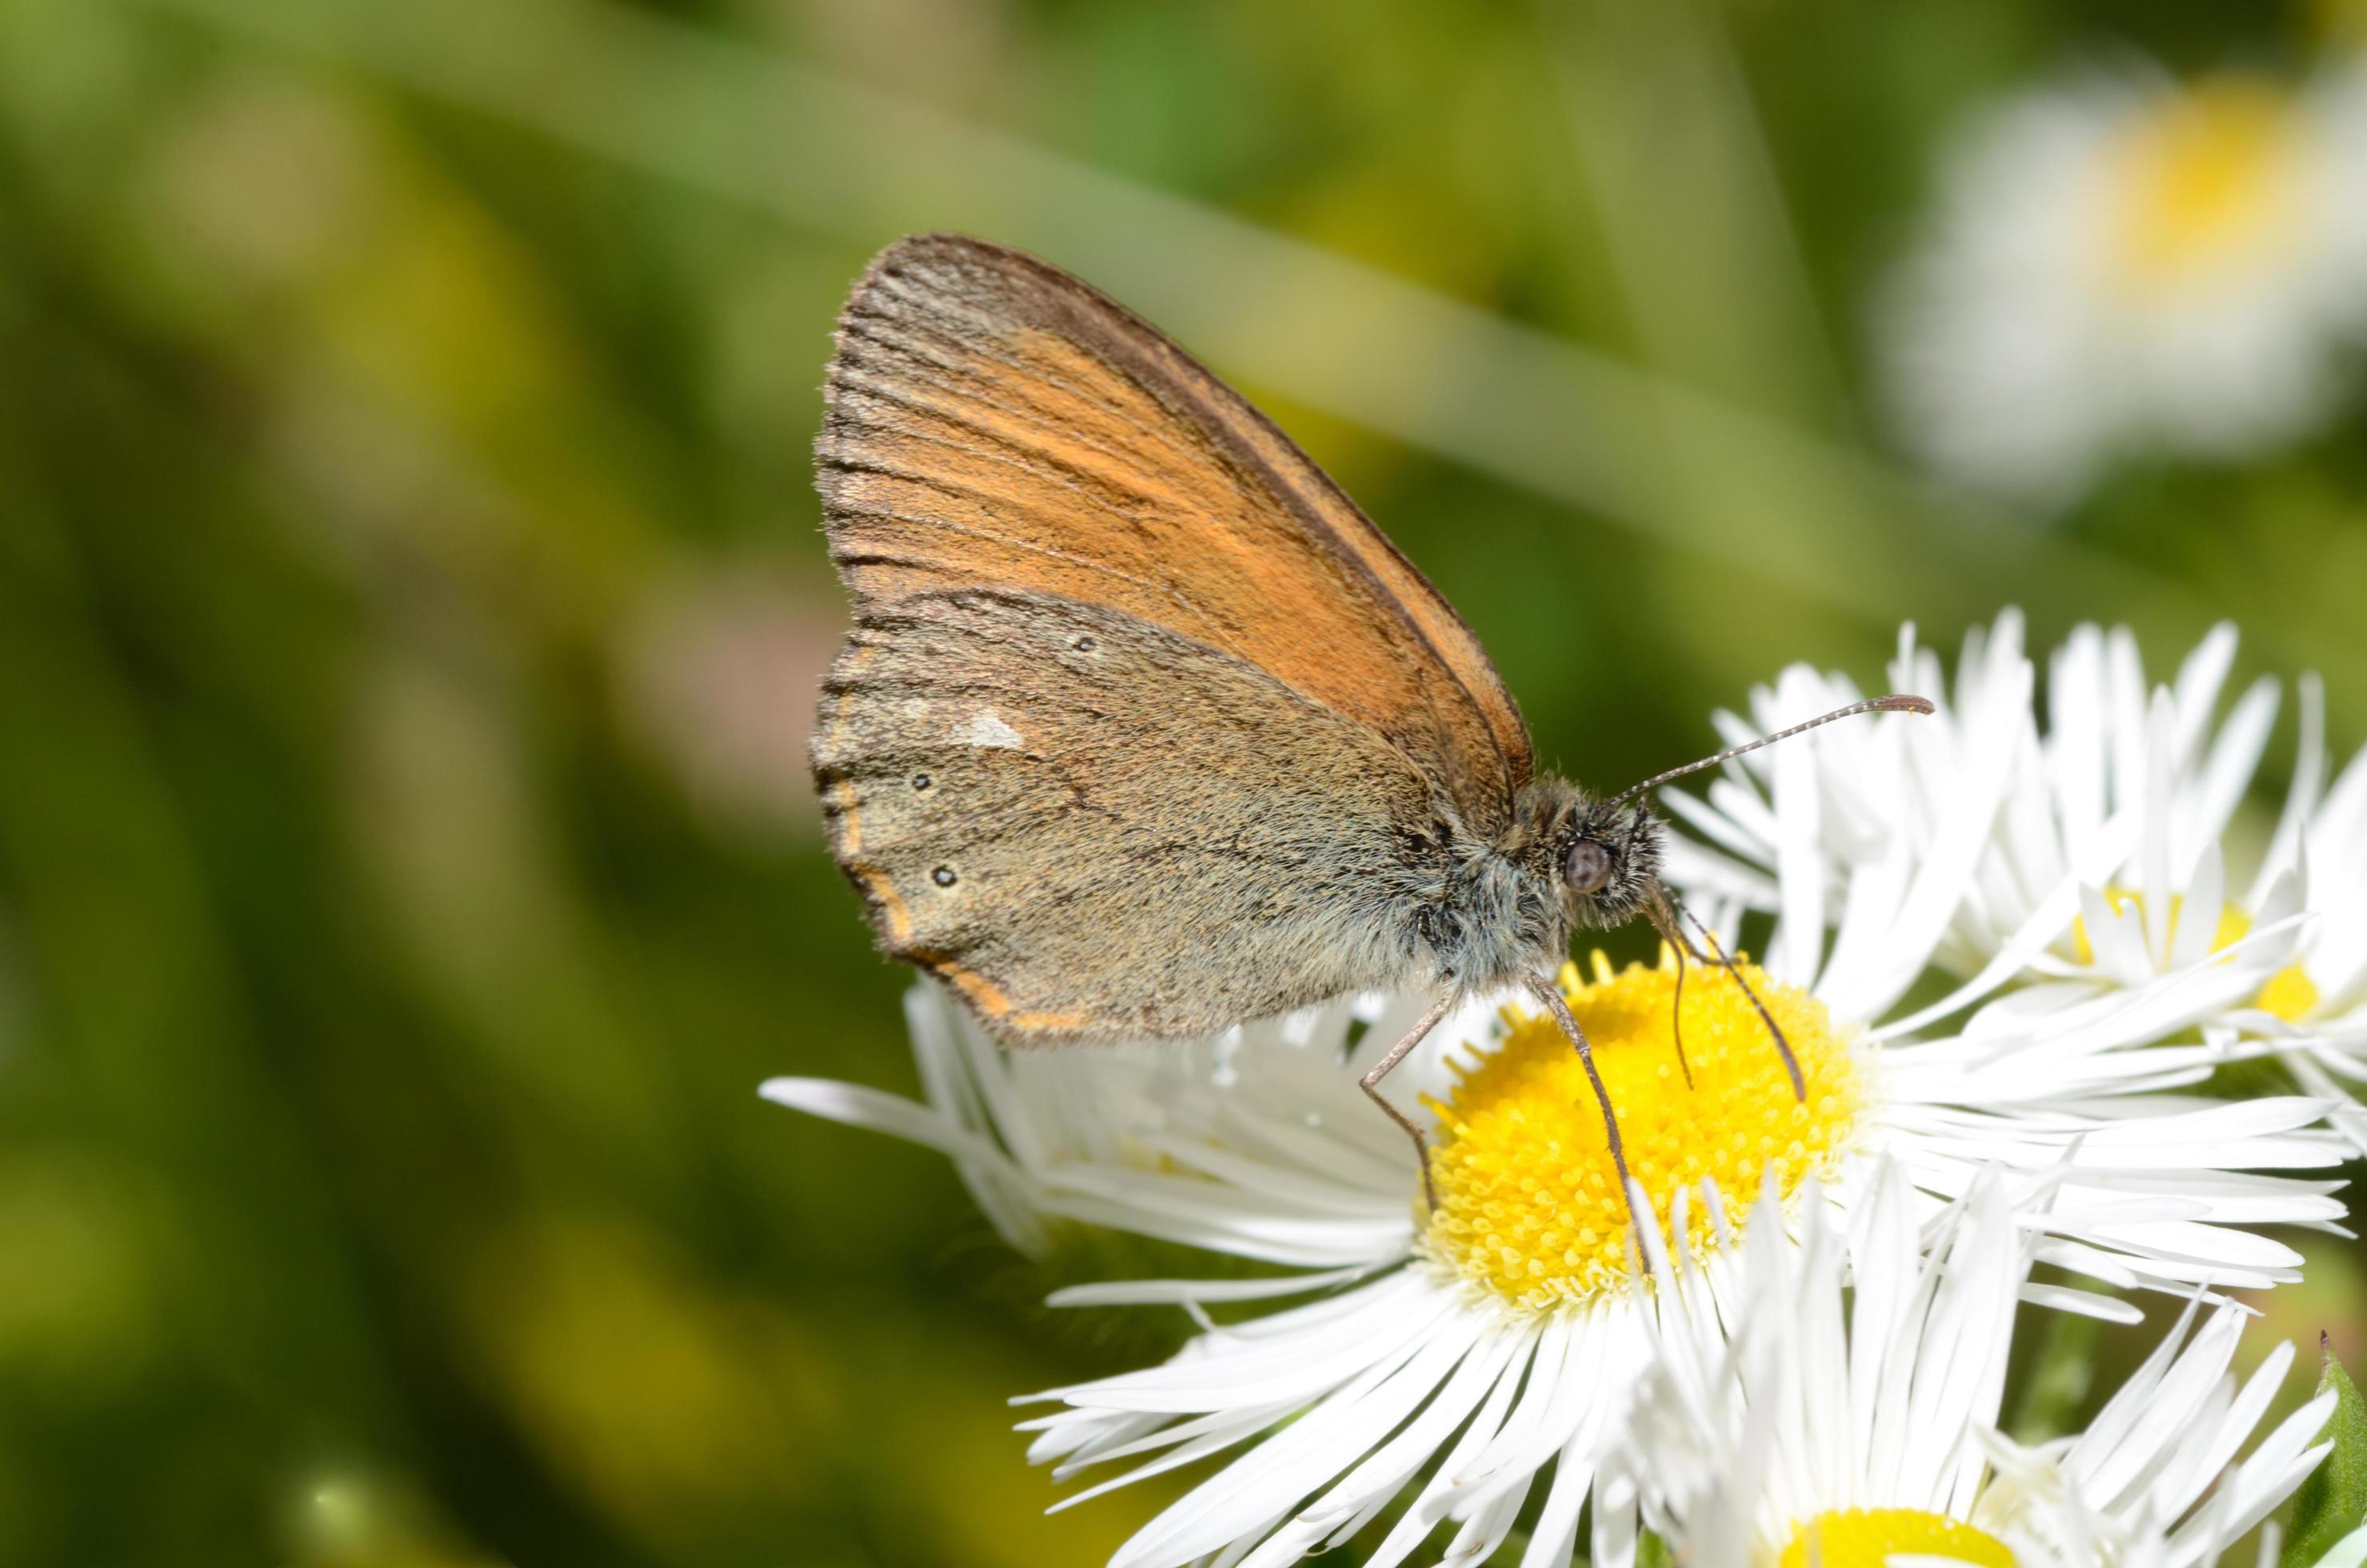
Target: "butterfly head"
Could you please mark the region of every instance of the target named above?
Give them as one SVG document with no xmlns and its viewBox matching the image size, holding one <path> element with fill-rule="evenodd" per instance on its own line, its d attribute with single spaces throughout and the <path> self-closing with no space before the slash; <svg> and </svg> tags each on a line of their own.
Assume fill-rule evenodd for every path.
<svg viewBox="0 0 2367 1568">
<path fill-rule="evenodd" d="M 1657 817 L 1640 801 L 1589 801 L 1571 812 L 1556 857 L 1561 899 L 1573 926 L 1599 928 L 1621 925 L 1653 907 L 1658 898 L 1664 828 Z"/>
<path fill-rule="evenodd" d="M 1909 695 L 1892 695 L 1862 701 L 1657 775 L 1605 800 L 1596 800 L 1573 792 L 1558 805 L 1553 835 L 1561 902 L 1572 926 L 1603 928 L 1646 915 L 1670 937 L 1672 903 L 1659 884 L 1665 828 L 1645 803 L 1651 790 L 1671 780 L 1720 765 L 1761 747 L 1842 718 L 1868 712 L 1905 711 L 1930 714 L 1934 707 L 1928 699 Z"/>
</svg>

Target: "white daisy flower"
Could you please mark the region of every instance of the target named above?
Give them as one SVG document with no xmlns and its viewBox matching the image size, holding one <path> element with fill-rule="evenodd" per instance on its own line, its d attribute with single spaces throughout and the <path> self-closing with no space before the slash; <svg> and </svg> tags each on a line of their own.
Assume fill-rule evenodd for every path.
<svg viewBox="0 0 2367 1568">
<path fill-rule="evenodd" d="M 2256 453 L 2309 430 L 2340 392 L 2339 357 L 2367 324 L 2367 299 L 2355 284 L 2367 262 L 2367 75 L 2355 66 L 2295 90 L 2267 78 L 2229 74 L 2184 84 L 2136 63 L 2028 92 L 1974 124 L 1942 167 L 1938 211 L 1885 300 L 1880 318 L 1889 383 L 1905 433 L 1935 464 L 1962 482 L 2044 502 L 2066 500 L 2121 449 L 2146 444 L 2218 459 Z"/>
<path fill-rule="evenodd" d="M 1457 1560 L 1495 1551 L 1535 1488 L 1545 1494 L 1523 1562 L 1567 1562 L 1599 1463 L 1625 1441 L 1620 1398 L 1646 1358 L 1625 1204 L 1583 1071 L 1552 1023 L 1508 1010 L 1495 1028 L 1467 1015 L 1438 1034 L 1470 1047 L 1417 1052 L 1389 1085 L 1433 1114 L 1438 1209 L 1425 1213 L 1410 1150 L 1357 1091 L 1356 1076 L 1420 1008 L 1387 1006 L 1352 1050 L 1346 1005 L 1194 1043 L 1017 1055 L 1002 1052 L 934 988 L 919 988 L 910 1005 L 928 1107 L 840 1084 L 777 1079 L 764 1089 L 777 1102 L 929 1143 L 953 1157 L 1004 1233 L 1033 1245 L 1060 1219 L 1113 1226 L 1295 1270 L 1278 1278 L 1123 1282 L 1062 1291 L 1058 1302 L 1214 1304 L 1327 1291 L 1308 1303 L 1204 1332 L 1166 1365 L 1048 1392 L 1059 1409 L 1027 1424 L 1059 1479 L 1106 1462 L 1136 1464 L 1081 1496 L 1229 1450 L 1244 1451 L 1145 1527 L 1115 1559 L 1119 1568 L 1287 1561 L 1351 1535 L 1403 1501 L 1371 1564 L 1404 1562 L 1443 1523 Z M 2116 1286 L 2263 1286 L 2291 1278 L 2299 1256 L 2250 1227 L 2337 1214 L 2321 1184 L 2259 1172 L 2326 1166 L 2342 1156 L 2307 1099 L 2220 1105 L 2159 1092 L 2209 1062 L 2209 1049 L 2152 1043 L 2186 1019 L 2183 973 L 2104 994 L 2033 1022 L 1973 1018 L 1957 1032 L 1888 1016 L 1926 966 L 1962 891 L 1925 874 L 1852 899 L 1829 960 L 1810 956 L 1801 986 L 1747 970 L 1797 1059 L 1807 1088 L 1796 1101 L 1763 1021 L 1732 977 L 1696 970 L 1682 984 L 1681 1064 L 1674 969 L 1565 971 L 1564 986 L 1619 1114 L 1629 1169 L 1659 1212 L 1681 1188 L 1756 1191 L 1766 1179 L 1795 1205 L 1812 1177 L 1824 1203 L 1852 1208 L 1876 1160 L 1896 1161 L 1920 1211 L 1936 1212 L 1994 1161 L 2013 1222 L 2032 1233 L 2037 1256 Z M 1596 1507 L 1592 1560 L 1609 1568 L 1627 1560 L 1616 1502 Z M 1718 1267 L 1716 1226 L 1696 1210 L 1683 1240 Z M 2032 1298 L 2101 1312 L 2095 1299 L 2031 1285 Z"/>
<path fill-rule="evenodd" d="M 1920 1237 L 1907 1183 L 1883 1172 L 1845 1242 L 1820 1205 L 1806 1206 L 1792 1238 L 1772 1195 L 1761 1203 L 1738 1265 L 1720 1274 L 1680 1254 L 1644 1316 L 1658 1355 L 1641 1379 L 1630 1422 L 1637 1448 L 1604 1481 L 1604 1494 L 1635 1494 L 1644 1518 L 1692 1567 L 1874 1568 L 1897 1558 L 1937 1559 L 1998 1568 L 2089 1568 L 2097 1562 L 2180 1568 L 2212 1562 L 2292 1493 L 2331 1448 L 2316 1440 L 2335 1403 L 2330 1391 L 2276 1426 L 2240 1463 L 2231 1464 L 2291 1368 L 2293 1346 L 2280 1344 L 2240 1386 L 2228 1371 L 2246 1313 L 2231 1302 L 2202 1316 L 2197 1302 L 2082 1433 L 2032 1448 L 2013 1443 L 1996 1429 L 2018 1293 L 2029 1265 L 2003 1186 L 1977 1180 L 1962 1203 Z"/>
<path fill-rule="evenodd" d="M 2038 680 L 2017 613 L 1968 635 L 1952 687 L 1936 655 L 1904 629 L 1891 679 L 1941 696 L 1938 714 L 1916 726 L 1825 730 L 1781 750 L 1739 758 L 1703 799 L 1665 797 L 1699 842 L 1671 840 L 1670 876 L 1731 927 L 1742 910 L 1784 910 L 1795 933 L 1813 929 L 1811 889 L 1820 881 L 1827 925 L 1837 925 L 1856 879 L 1920 875 L 1931 862 L 1964 891 L 1933 956 L 1974 997 L 2016 983 L 1999 1017 L 2073 1006 L 2101 992 L 2186 973 L 2187 1021 L 2237 1056 L 2239 1035 L 2282 1054 L 2306 1091 L 2333 1104 L 2335 1124 L 2367 1150 L 2367 1114 L 2349 1103 L 2342 1085 L 2367 1082 L 2367 751 L 2328 788 L 2322 687 L 2313 676 L 2299 681 L 2301 741 L 2291 790 L 2263 850 L 2232 866 L 2222 846 L 2263 754 L 2279 709 L 2279 684 L 2265 676 L 2226 701 L 2237 632 L 2223 623 L 2188 654 L 2168 684 L 2150 686 L 2133 634 L 2081 626 L 2049 658 L 2044 727 L 2033 699 Z M 1752 694 L 1750 719 L 1720 714 L 1720 728 L 1737 735 L 1754 722 L 1779 725 L 1855 696 L 1851 681 L 1796 665 Z M 1968 771 L 2005 760 L 1999 789 L 1974 802 L 1987 828 L 1965 832 L 1947 810 Z M 1794 860 L 1788 905 L 1776 891 L 1785 855 Z"/>
</svg>

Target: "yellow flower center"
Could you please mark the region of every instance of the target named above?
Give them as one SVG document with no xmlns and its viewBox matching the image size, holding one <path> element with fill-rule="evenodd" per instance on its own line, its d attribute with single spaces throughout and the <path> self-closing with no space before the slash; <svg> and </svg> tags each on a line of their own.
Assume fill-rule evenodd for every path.
<svg viewBox="0 0 2367 1568">
<path fill-rule="evenodd" d="M 2289 96 L 2271 83 L 2245 76 L 2213 77 L 2163 101 L 2124 133 L 2114 156 L 2108 268 L 2112 282 L 2140 294 L 2185 286 L 2254 262 L 2289 240 L 2300 211 L 2293 177 L 2298 119 Z"/>
<path fill-rule="evenodd" d="M 2253 1006 L 2289 1022 L 2301 1020 L 2316 1007 L 2321 994 L 2303 966 L 2296 961 L 2274 973 L 2254 998 Z M 2232 904 L 2223 903 L 2209 951 L 2222 952 L 2249 934 L 2252 924 L 2250 915 Z M 2082 917 L 2076 917 L 2070 933 L 2076 960 L 2083 965 L 2092 965 L 2096 957 Z M 2142 895 L 2125 888 L 2107 886 L 2104 897 L 2115 913 L 2124 914 L 2143 908 Z M 2182 896 L 2172 895 L 2169 937 L 2174 941 L 2182 908 Z"/>
<path fill-rule="evenodd" d="M 1883 1568 L 1893 1554 L 1946 1558 L 1992 1568 L 2014 1568 L 2014 1556 L 2002 1541 L 1961 1521 L 1934 1513 L 1900 1508 L 1829 1510 L 1797 1525 L 1780 1559 L 1780 1568 Z"/>
<path fill-rule="evenodd" d="M 1772 1166 L 1787 1199 L 1807 1175 L 1831 1164 L 1849 1141 L 1864 1101 L 1858 1062 L 1818 1001 L 1747 964 L 1743 973 L 1779 1024 L 1802 1070 L 1806 1098 L 1796 1101 L 1775 1040 L 1732 975 L 1693 966 L 1682 990 L 1682 1042 L 1693 1081 L 1689 1088 L 1677 1054 L 1675 970 L 1633 966 L 1616 974 L 1597 952 L 1591 985 L 1567 965 L 1560 979 L 1571 1010 L 1589 1038 L 1620 1127 L 1627 1165 L 1662 1217 L 1679 1188 L 1690 1190 L 1688 1241 L 1699 1252 L 1715 1246 L 1715 1233 L 1698 1199 L 1699 1183 L 1714 1179 L 1737 1230 Z M 1545 1309 L 1625 1287 L 1630 1276 L 1627 1206 L 1619 1188 L 1599 1105 L 1575 1051 L 1550 1018 L 1506 1009 L 1507 1039 L 1478 1062 L 1456 1068 L 1458 1082 L 1447 1104 L 1432 1101 L 1442 1129 L 1430 1160 L 1438 1199 L 1421 1244 L 1433 1261 L 1526 1309 Z"/>
<path fill-rule="evenodd" d="M 2255 1000 L 2255 1006 L 2261 1010 L 2288 1022 L 2297 1022 L 2315 1011 L 2320 1000 L 2320 993 L 2303 967 L 2296 963 L 2282 968 L 2266 983 Z"/>
</svg>

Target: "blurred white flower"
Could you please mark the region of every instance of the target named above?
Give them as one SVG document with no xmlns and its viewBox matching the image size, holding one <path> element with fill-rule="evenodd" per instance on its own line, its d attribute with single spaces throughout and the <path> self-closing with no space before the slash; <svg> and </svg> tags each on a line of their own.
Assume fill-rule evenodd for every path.
<svg viewBox="0 0 2367 1568">
<path fill-rule="evenodd" d="M 2291 1343 L 2280 1344 L 2239 1387 L 2228 1370 L 2246 1312 L 2231 1302 L 2200 1318 L 2196 1303 L 2081 1434 L 2030 1448 L 1996 1429 L 2015 1311 L 2029 1263 L 2001 1187 L 1979 1179 L 1930 1236 L 1919 1237 L 1906 1183 L 1884 1171 L 1845 1241 L 1819 1205 L 1804 1210 L 1797 1240 L 1783 1234 L 1784 1215 L 1763 1199 L 1736 1267 L 1722 1278 L 1679 1253 L 1644 1317 L 1657 1353 L 1639 1383 L 1631 1422 L 1637 1444 L 1603 1480 L 1604 1494 L 1635 1495 L 1644 1518 L 1690 1567 L 1874 1568 L 1894 1559 L 1938 1559 L 1997 1568 L 2184 1568 L 2211 1562 L 2293 1492 L 2331 1447 L 2316 1442 L 2335 1403 L 2329 1391 L 2275 1426 L 2240 1464 L 2230 1463 L 2259 1421 L 2293 1360 Z"/>
<path fill-rule="evenodd" d="M 1957 481 L 2044 504 L 2066 501 L 2119 452 L 2147 444 L 2216 459 L 2251 455 L 2309 431 L 2339 393 L 2339 357 L 2367 320 L 2367 67 L 2333 71 L 2298 90 L 2247 74 L 2181 83 L 2134 63 L 2028 92 L 1972 125 L 1942 167 L 1937 213 L 1882 300 L 1877 326 L 1897 416 L 1912 443 Z"/>
<path fill-rule="evenodd" d="M 1732 926 L 1741 910 L 1784 911 L 1797 931 L 1810 928 L 1812 880 L 1822 881 L 1825 922 L 1838 926 L 1856 879 L 1920 875 L 1930 861 L 1964 894 L 1934 954 L 1968 998 L 2005 992 L 1992 1017 L 2035 1017 L 2105 992 L 2180 976 L 2191 1023 L 2232 1055 L 2278 1051 L 2307 1092 L 2334 1104 L 2334 1125 L 2367 1151 L 2367 1113 L 2349 1102 L 2367 1078 L 2367 750 L 2329 784 L 2321 685 L 2312 675 L 2299 681 L 2300 740 L 2292 786 L 2263 847 L 2231 863 L 2223 846 L 2265 750 L 2279 709 L 2279 684 L 2265 676 L 2225 701 L 2238 638 L 2232 625 L 2214 628 L 2162 686 L 2149 686 L 2135 638 L 2124 628 L 2079 627 L 2050 655 L 2044 722 L 2019 615 L 2010 611 L 1968 636 L 1953 681 L 1908 628 L 1887 677 L 1895 687 L 1935 694 L 1941 710 L 1922 722 L 1877 733 L 1838 726 L 1738 761 L 1701 800 L 1670 794 L 1667 804 L 1699 837 L 1671 842 L 1670 877 Z M 1727 734 L 1784 724 L 1857 697 L 1849 679 L 1795 666 L 1751 694 L 1749 717 L 1718 716 Z M 1965 775 L 2006 760 L 1989 829 L 1976 844 L 1941 831 Z M 1779 862 L 1788 833 L 1797 859 L 1779 897 Z"/>
</svg>

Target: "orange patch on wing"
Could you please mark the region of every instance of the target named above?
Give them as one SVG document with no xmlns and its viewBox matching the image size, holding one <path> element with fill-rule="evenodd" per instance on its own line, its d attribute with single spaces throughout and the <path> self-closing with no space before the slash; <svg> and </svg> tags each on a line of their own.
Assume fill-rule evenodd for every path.
<svg viewBox="0 0 2367 1568">
<path fill-rule="evenodd" d="M 1013 1011 L 1014 1005 L 1006 994 L 983 976 L 944 955 L 925 949 L 913 949 L 901 956 L 926 965 L 961 992 L 980 1012 L 1010 1027 L 1035 1031 L 1058 1031 L 1082 1028 L 1090 1020 L 1082 1011 Z"/>
<path fill-rule="evenodd" d="M 832 785 L 832 796 L 840 811 L 840 850 L 851 858 L 859 854 L 861 835 L 857 797 L 852 780 L 842 776 Z"/>
<path fill-rule="evenodd" d="M 980 1011 L 992 1017 L 1004 1018 L 1010 1014 L 1013 1004 L 1003 992 L 982 976 L 941 954 L 923 949 L 917 949 L 906 956 L 928 965 L 943 977 L 961 990 Z"/>
<path fill-rule="evenodd" d="M 880 907 L 888 923 L 891 940 L 901 941 L 908 938 L 912 931 L 912 922 L 908 909 L 884 873 L 866 864 L 850 860 L 849 866 L 862 880 L 865 886 Z"/>
<path fill-rule="evenodd" d="M 1501 827 L 1533 765 L 1526 728 L 1483 650 L 1441 596 L 1287 437 L 1171 341 L 1077 280 L 1029 257 L 956 236 L 920 236 L 883 251 L 849 302 L 831 374 L 832 415 L 820 449 L 827 528 L 844 578 L 865 608 L 953 585 L 1051 594 L 1090 603 L 1229 653 L 1341 715 L 1380 731 L 1452 793 L 1478 829 Z"/>
</svg>

